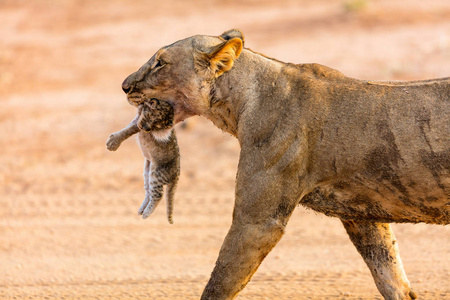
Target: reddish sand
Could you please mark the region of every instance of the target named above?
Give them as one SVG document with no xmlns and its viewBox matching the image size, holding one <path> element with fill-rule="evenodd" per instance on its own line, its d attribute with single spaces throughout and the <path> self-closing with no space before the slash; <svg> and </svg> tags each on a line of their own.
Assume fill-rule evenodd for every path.
<svg viewBox="0 0 450 300">
<path fill-rule="evenodd" d="M 230 223 L 233 206 L 234 182 L 239 152 L 238 142 L 200 117 L 189 121 L 187 129 L 176 128 L 181 151 L 182 173 L 177 193 L 173 226 L 167 223 L 163 205 L 146 221 L 136 215 L 144 195 L 142 177 L 143 158 L 133 138 L 125 142 L 117 152 L 107 152 L 105 142 L 110 133 L 119 130 L 133 118 L 136 109 L 128 105 L 120 87 L 124 78 L 143 64 L 159 47 L 194 34 L 216 35 L 236 26 L 246 34 L 246 46 L 278 59 L 297 63 L 318 62 L 335 68 L 350 76 L 367 79 L 420 79 L 450 76 L 450 2 L 446 0 L 427 1 L 409 0 L 406 7 L 403 1 L 350 1 L 368 4 L 365 8 L 352 10 L 338 0 L 300 1 L 209 1 L 205 0 L 175 1 L 104 0 L 100 1 L 2 0 L 0 4 L 0 129 L 0 299 L 198 299 L 207 281 Z M 238 299 L 381 299 L 369 272 L 338 220 L 298 207 L 289 224 L 286 235 L 268 257 Z M 450 299 L 450 227 L 403 224 L 394 226 L 407 275 L 420 299 Z"/>
</svg>

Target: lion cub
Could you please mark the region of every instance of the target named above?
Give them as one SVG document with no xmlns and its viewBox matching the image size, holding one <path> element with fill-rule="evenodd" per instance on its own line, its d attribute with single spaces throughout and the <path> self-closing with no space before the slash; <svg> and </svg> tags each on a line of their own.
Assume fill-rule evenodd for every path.
<svg viewBox="0 0 450 300">
<path fill-rule="evenodd" d="M 169 223 L 173 224 L 173 200 L 180 173 L 180 156 L 175 133 L 172 127 L 174 114 L 172 106 L 166 102 L 153 98 L 142 103 L 138 109 L 138 113 L 134 120 L 125 128 L 118 132 L 111 134 L 107 142 L 107 150 L 114 151 L 118 149 L 122 141 L 137 133 L 139 144 L 145 158 L 144 171 L 144 178 L 145 198 L 138 212 L 144 219 L 151 215 L 161 200 L 163 193 L 163 186 L 167 184 L 167 194 L 166 199 L 167 215 Z"/>
</svg>

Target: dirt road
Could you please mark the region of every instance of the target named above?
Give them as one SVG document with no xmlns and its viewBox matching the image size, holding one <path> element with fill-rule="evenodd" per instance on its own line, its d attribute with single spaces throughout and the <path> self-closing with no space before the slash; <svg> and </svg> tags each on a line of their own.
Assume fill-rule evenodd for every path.
<svg viewBox="0 0 450 300">
<path fill-rule="evenodd" d="M 159 47 L 194 34 L 217 35 L 231 28 L 240 28 L 246 36 L 246 46 L 280 60 L 294 62 L 318 62 L 335 68 L 350 76 L 367 79 L 404 80 L 450 76 L 450 4 L 447 0 L 425 1 L 410 0 L 406 8 L 403 1 L 349 1 L 297 1 L 171 1 L 107 0 L 95 1 L 17 1 L 2 0 L 0 4 L 0 130 L 0 299 L 198 299 L 213 267 L 223 239 L 231 222 L 234 192 L 234 181 L 239 152 L 238 141 L 218 130 L 205 119 L 192 119 L 187 129 L 177 128 L 181 155 L 182 173 L 177 193 L 173 225 L 169 225 L 162 206 L 146 221 L 136 215 L 144 195 L 142 177 L 143 158 L 133 138 L 125 142 L 117 152 L 108 152 L 104 145 L 109 134 L 120 129 L 133 118 L 135 111 L 126 101 L 120 87 L 124 78 L 144 63 Z M 299 207 L 289 223 L 286 235 L 265 260 L 257 273 L 238 299 L 381 299 L 369 271 L 351 243 L 339 221 Z M 394 224 L 406 272 L 420 299 L 450 299 L 450 226 Z"/>
</svg>

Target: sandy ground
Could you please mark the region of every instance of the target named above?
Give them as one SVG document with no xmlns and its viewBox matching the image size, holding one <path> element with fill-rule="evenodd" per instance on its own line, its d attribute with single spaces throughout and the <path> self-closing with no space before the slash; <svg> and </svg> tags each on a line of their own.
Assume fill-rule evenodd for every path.
<svg viewBox="0 0 450 300">
<path fill-rule="evenodd" d="M 351 1 L 368 5 L 354 9 L 337 0 L 301 1 L 200 1 L 154 1 L 0 0 L 0 271 L 0 299 L 198 299 L 212 269 L 223 239 L 230 224 L 233 205 L 234 181 L 239 152 L 237 141 L 201 118 L 192 120 L 187 129 L 177 128 L 182 162 L 182 172 L 177 194 L 173 226 L 167 223 L 163 204 L 147 221 L 138 217 L 137 212 L 144 195 L 141 175 L 143 159 L 133 138 L 125 142 L 117 152 L 108 152 L 104 145 L 109 134 L 120 129 L 134 117 L 134 108 L 128 105 L 120 88 L 122 80 L 146 61 L 159 47 L 194 34 L 217 35 L 230 28 L 239 27 L 246 35 L 246 46 L 284 61 L 297 62 L 317 62 L 336 68 L 350 76 L 367 79 L 421 79 L 450 76 L 450 5 L 449 1 L 401 1 Z M 265 261 L 238 299 L 381 299 L 368 270 L 347 237 L 339 221 L 298 207 L 289 224 L 286 235 Z M 450 227 L 402 224 L 394 225 L 407 275 L 421 299 L 450 299 Z"/>
</svg>

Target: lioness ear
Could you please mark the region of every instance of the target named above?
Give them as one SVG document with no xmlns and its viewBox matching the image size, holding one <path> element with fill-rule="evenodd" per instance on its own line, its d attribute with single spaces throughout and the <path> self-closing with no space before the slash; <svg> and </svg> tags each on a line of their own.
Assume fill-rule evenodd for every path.
<svg viewBox="0 0 450 300">
<path fill-rule="evenodd" d="M 234 38 L 223 42 L 216 46 L 212 47 L 207 53 L 201 52 L 197 57 L 196 69 L 201 72 L 207 76 L 211 76 L 218 77 L 233 67 L 234 61 L 238 58 L 241 53 L 243 46 L 242 40 L 239 38 Z"/>
<path fill-rule="evenodd" d="M 240 30 L 236 29 L 232 29 L 225 32 L 221 35 L 219 36 L 225 40 L 229 40 L 233 38 L 239 38 L 241 39 L 243 44 L 244 44 L 244 36 L 242 32 Z"/>
</svg>

